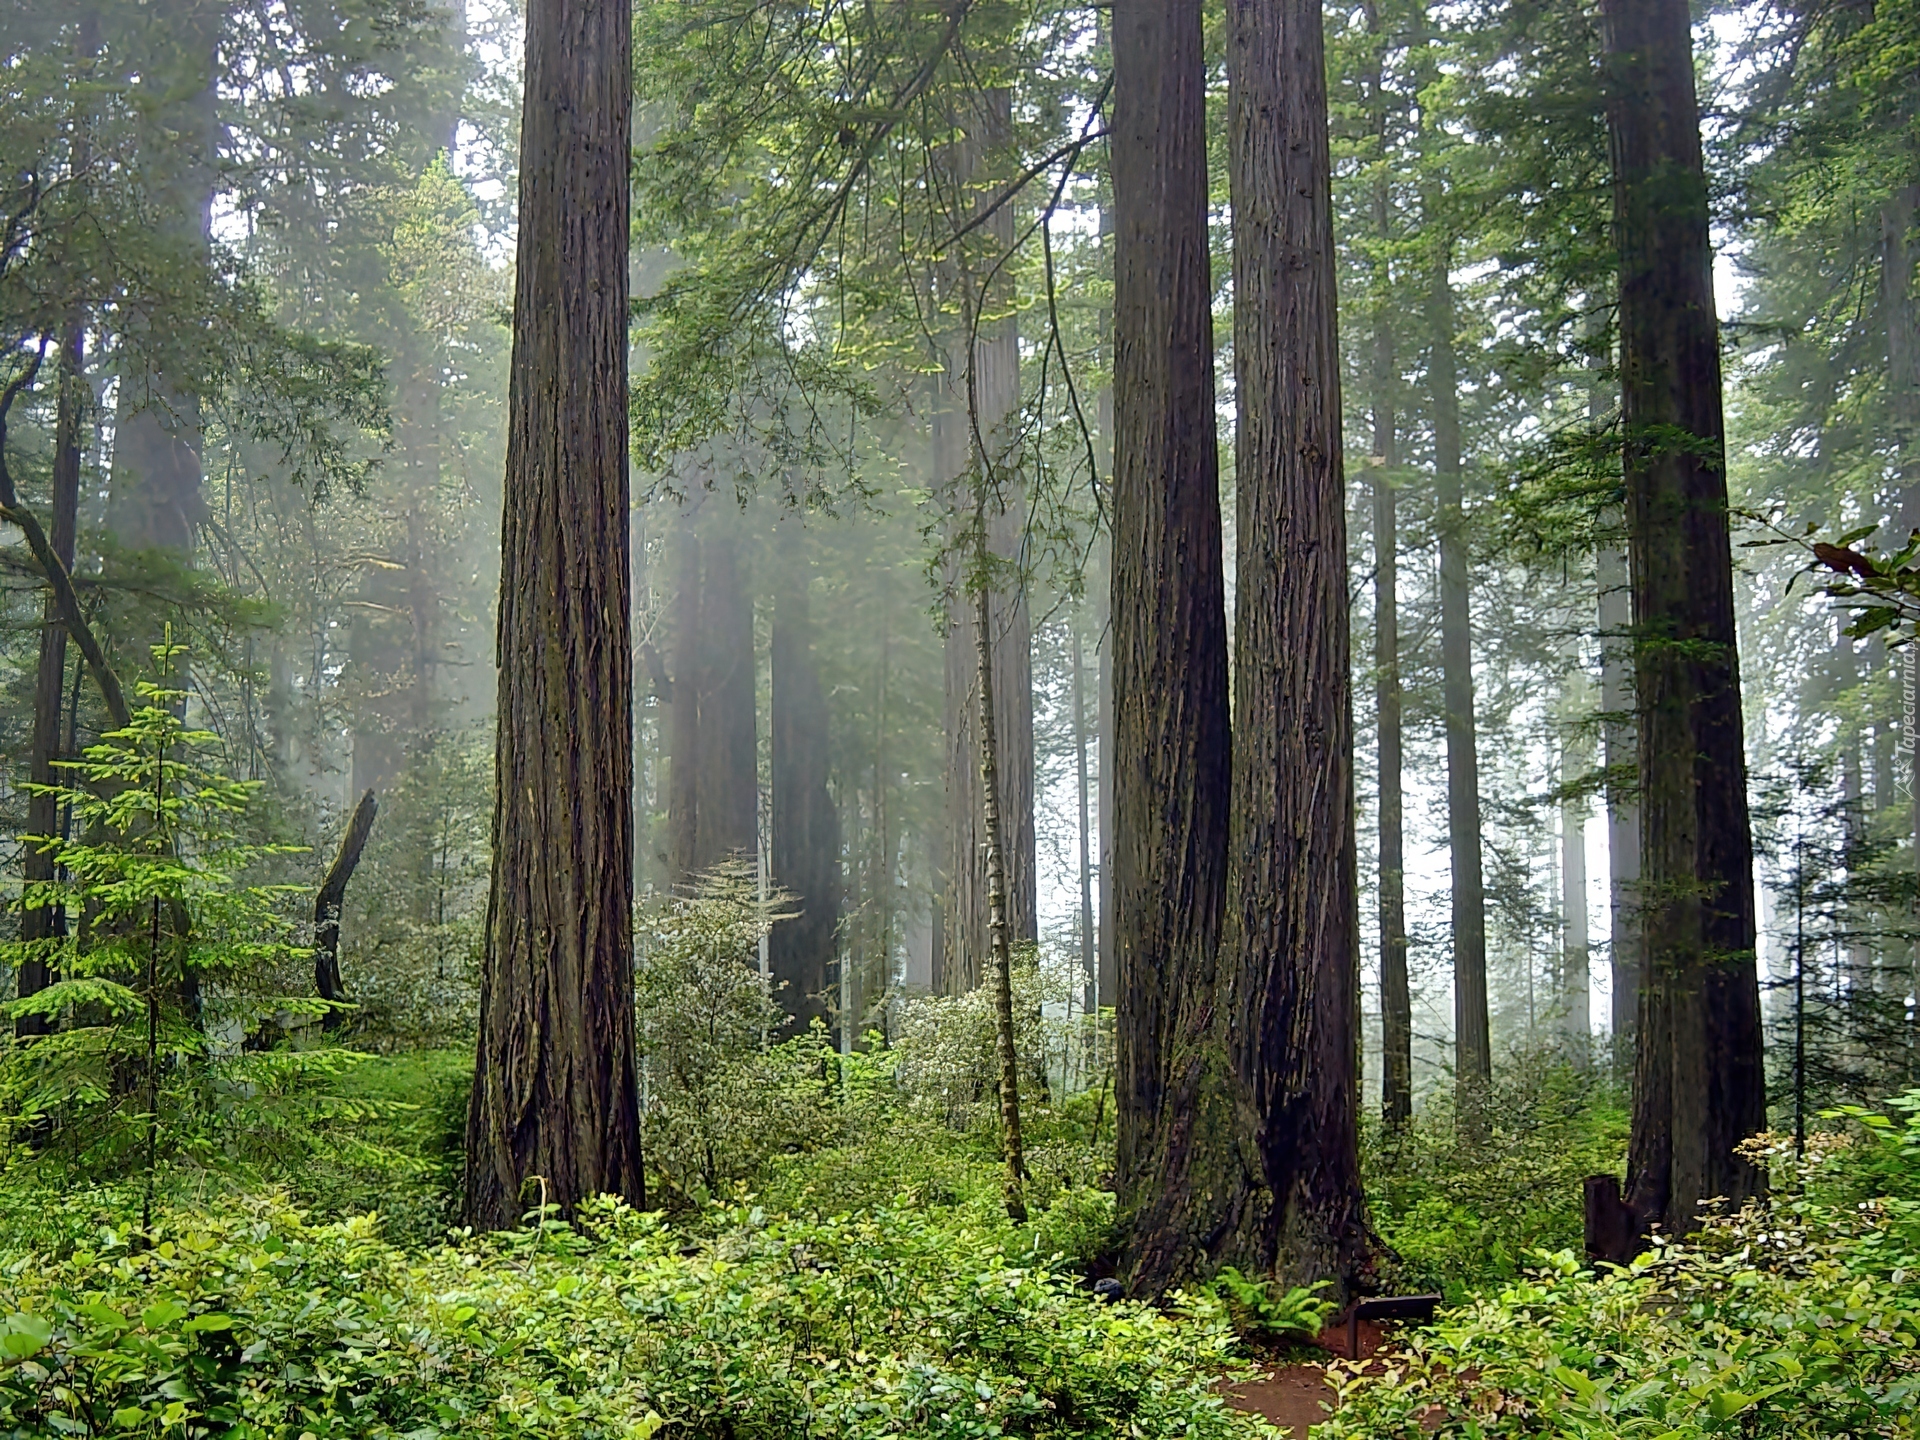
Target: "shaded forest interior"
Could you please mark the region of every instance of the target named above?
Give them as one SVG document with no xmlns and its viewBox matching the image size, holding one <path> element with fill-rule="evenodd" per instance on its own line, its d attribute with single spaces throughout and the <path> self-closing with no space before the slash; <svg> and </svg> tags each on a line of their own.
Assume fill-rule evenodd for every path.
<svg viewBox="0 0 1920 1440">
<path fill-rule="evenodd" d="M 1690 7 L 1679 0 L 1065 0 L 731 5 L 701 0 L 9 0 L 0 31 L 0 1350 L 0 1431 L 95 1435 L 1254 1436 L 1259 1393 L 1315 1396 L 1360 1301 L 1405 1324 L 1392 1363 L 1351 1373 L 1318 1435 L 1914 1434 L 1920 1226 L 1920 11 L 1911 0 Z"/>
</svg>

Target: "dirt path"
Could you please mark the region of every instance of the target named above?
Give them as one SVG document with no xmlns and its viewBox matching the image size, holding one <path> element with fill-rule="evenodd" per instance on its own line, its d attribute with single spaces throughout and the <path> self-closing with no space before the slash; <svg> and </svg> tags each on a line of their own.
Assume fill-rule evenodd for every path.
<svg viewBox="0 0 1920 1440">
<path fill-rule="evenodd" d="M 1261 1366 L 1255 1376 L 1224 1387 L 1230 1406 L 1262 1416 L 1296 1440 L 1307 1440 L 1310 1427 L 1327 1419 L 1335 1392 L 1326 1379 L 1326 1360 L 1313 1356 L 1316 1349 L 1328 1358 L 1345 1358 L 1346 1328 L 1342 1326 L 1331 1327 L 1315 1345 L 1297 1347 Z M 1363 1323 L 1360 1334 L 1360 1356 L 1369 1359 L 1383 1344 L 1383 1334 L 1375 1324 Z"/>
</svg>

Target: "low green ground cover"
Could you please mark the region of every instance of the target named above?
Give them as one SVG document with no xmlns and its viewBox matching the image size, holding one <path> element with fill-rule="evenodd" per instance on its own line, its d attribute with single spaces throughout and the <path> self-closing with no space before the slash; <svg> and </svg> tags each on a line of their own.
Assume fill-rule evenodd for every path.
<svg viewBox="0 0 1920 1440">
<path fill-rule="evenodd" d="M 1514 1436 L 1621 1437 L 1910 1437 L 1920 1433 L 1920 1092 L 1909 1092 L 1887 1116 L 1853 1112 L 1854 1134 L 1819 1137 L 1804 1163 L 1778 1141 L 1763 1147 L 1775 1180 L 1771 1201 L 1715 1220 L 1685 1244 L 1661 1246 L 1624 1271 L 1590 1272 L 1568 1250 L 1536 1257 L 1529 1273 L 1446 1313 L 1434 1328 L 1413 1337 L 1380 1374 L 1348 1373 L 1335 1418 L 1315 1431 L 1316 1440 Z"/>
</svg>

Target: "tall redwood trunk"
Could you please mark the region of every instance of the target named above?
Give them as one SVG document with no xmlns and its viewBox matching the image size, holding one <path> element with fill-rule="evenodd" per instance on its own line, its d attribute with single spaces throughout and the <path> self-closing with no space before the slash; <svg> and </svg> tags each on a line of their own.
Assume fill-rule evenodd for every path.
<svg viewBox="0 0 1920 1440">
<path fill-rule="evenodd" d="M 1442 678 L 1446 748 L 1455 1024 L 1456 1105 L 1469 1133 L 1477 1133 L 1492 1070 L 1487 982 L 1485 908 L 1476 720 L 1474 706 L 1468 540 L 1463 505 L 1462 450 L 1455 343 L 1455 309 L 1450 277 L 1451 245 L 1439 244 L 1429 298 L 1431 400 L 1433 409 L 1440 571 Z"/>
<path fill-rule="evenodd" d="M 1370 63 L 1376 162 L 1383 167 L 1374 182 L 1371 199 L 1373 240 L 1381 249 L 1372 262 L 1370 309 L 1373 331 L 1370 369 L 1374 462 L 1370 490 L 1374 554 L 1374 645 L 1378 794 L 1377 878 L 1382 1018 L 1382 1115 L 1388 1126 L 1404 1125 L 1412 1115 L 1412 1017 L 1404 891 L 1404 839 L 1402 690 L 1397 612 L 1397 505 L 1392 473 L 1398 463 L 1395 404 L 1399 385 L 1390 265 L 1384 249 L 1392 240 L 1391 184 L 1384 168 L 1388 121 L 1380 48 L 1383 44 L 1378 4 L 1367 5 L 1367 24 L 1374 49 Z"/>
<path fill-rule="evenodd" d="M 1237 504 L 1233 779 L 1229 893 L 1217 1003 L 1235 1073 L 1235 1116 L 1247 1127 L 1236 1153 L 1257 1156 L 1240 1217 L 1215 1212 L 1235 1233 L 1215 1254 L 1289 1285 L 1331 1280 L 1338 1300 L 1357 1278 L 1367 1248 L 1358 1141 L 1358 926 L 1346 518 L 1323 20 L 1320 0 L 1228 0 L 1229 165 L 1234 221 Z"/>
<path fill-rule="evenodd" d="M 698 871 L 698 778 L 701 770 L 700 751 L 703 737 L 700 724 L 701 564 L 699 531 L 690 510 L 683 510 L 671 534 L 672 568 L 670 611 L 673 674 L 665 730 L 669 761 L 666 866 L 669 885 L 684 888 Z"/>
<path fill-rule="evenodd" d="M 1762 1178 L 1734 1149 L 1766 1123 L 1752 872 L 1726 487 L 1718 328 L 1712 286 L 1708 204 L 1695 92 L 1689 9 L 1684 0 L 1605 0 L 1603 6 L 1617 242 L 1626 488 L 1632 567 L 1642 823 L 1642 987 L 1628 1176 L 1629 1200 L 1640 1219 L 1677 1232 L 1694 1226 L 1700 1201 L 1718 1195 L 1737 1201 L 1758 1191 Z"/>
<path fill-rule="evenodd" d="M 180 374 L 187 363 L 176 351 L 176 337 L 148 332 L 135 321 L 122 343 L 109 518 L 117 537 L 129 548 L 170 552 L 177 563 L 188 559 L 202 515 L 202 401 Z M 141 151 L 141 183 L 157 221 L 157 233 L 184 265 L 204 265 L 210 241 L 215 186 L 217 48 L 226 9 L 218 0 L 157 0 L 152 9 L 155 53 L 140 58 L 150 68 L 140 84 L 150 109 L 143 132 L 156 142 Z"/>
<path fill-rule="evenodd" d="M 467 1219 L 485 1230 L 511 1226 L 542 1200 L 570 1215 L 583 1200 L 605 1191 L 644 1205 L 634 1053 L 632 907 L 632 770 L 627 371 L 631 7 L 627 0 L 529 0 L 521 141 L 518 243 L 499 614 L 496 791 L 491 885 L 481 979 L 476 1069 L 467 1132 Z"/>
<path fill-rule="evenodd" d="M 758 845 L 757 700 L 752 603 L 740 565 L 736 519 L 708 497 L 691 497 L 674 537 L 673 668 L 668 733 L 669 760 L 668 879 L 676 889 L 689 889 L 701 873 L 730 860 L 752 860 Z"/>
<path fill-rule="evenodd" d="M 1205 1049 L 1225 894 L 1230 748 L 1207 211 L 1206 65 L 1200 0 L 1115 0 L 1112 15 L 1114 94 L 1112 157 L 1115 218 L 1115 397 L 1111 643 L 1114 707 L 1112 885 L 1117 981 L 1117 1183 L 1122 1219 L 1135 1228 L 1135 1285 L 1156 1290 L 1187 1257 L 1153 1220 L 1165 1211 L 1164 1176 L 1181 1172 L 1197 1131 L 1231 1126 L 1227 1117 L 1178 1110 L 1169 1092 L 1173 1068 L 1191 1063 L 1193 1039 Z M 1227 1058 L 1215 1047 L 1210 1061 L 1223 1079 Z"/>
<path fill-rule="evenodd" d="M 752 601 L 742 566 L 736 514 L 724 513 L 705 517 L 698 672 L 701 742 L 697 783 L 698 835 L 694 855 L 695 867 L 703 870 L 728 860 L 750 860 L 756 855 L 758 798 L 757 701 Z"/>
<path fill-rule="evenodd" d="M 790 1033 L 805 1033 L 815 1018 L 825 1021 L 829 1012 L 826 997 L 835 957 L 841 887 L 841 843 L 839 815 L 828 787 L 830 756 L 829 718 L 812 653 L 804 560 L 774 609 L 771 643 L 771 803 L 770 866 L 772 882 L 793 896 L 798 916 L 775 925 L 768 939 L 769 964 L 779 1000 L 791 1018 Z"/>
</svg>

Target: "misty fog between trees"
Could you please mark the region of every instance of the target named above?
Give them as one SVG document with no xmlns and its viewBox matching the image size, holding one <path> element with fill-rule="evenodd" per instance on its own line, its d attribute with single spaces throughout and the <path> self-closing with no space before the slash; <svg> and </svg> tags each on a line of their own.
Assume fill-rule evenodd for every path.
<svg viewBox="0 0 1920 1440">
<path fill-rule="evenodd" d="M 5 0 L 0 49 L 0 1434 L 112 1436 L 1053 1437 L 1920 1436 L 1920 5 L 1302 0 Z"/>
</svg>

